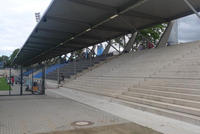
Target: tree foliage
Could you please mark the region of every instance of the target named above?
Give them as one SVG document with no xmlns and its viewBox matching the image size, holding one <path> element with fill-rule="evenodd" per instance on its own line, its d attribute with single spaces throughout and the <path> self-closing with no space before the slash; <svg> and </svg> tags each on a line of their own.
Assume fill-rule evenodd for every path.
<svg viewBox="0 0 200 134">
<path fill-rule="evenodd" d="M 15 49 L 17 50 L 14 50 L 10 57 L 10 61 L 13 62 L 15 57 L 16 57 L 16 56 L 20 49 Z"/>
<path fill-rule="evenodd" d="M 4 55 L 0 57 L 0 62 L 4 62 L 9 60 L 9 57 Z"/>
<path fill-rule="evenodd" d="M 147 40 L 155 44 L 157 44 L 159 41 L 161 37 L 167 26 L 167 25 L 168 24 L 164 23 L 162 24 L 161 24 L 148 28 L 141 30 L 139 34 L 137 35 L 136 42 L 139 42 L 137 43 L 142 42 L 147 41 Z"/>
<path fill-rule="evenodd" d="M 13 62 L 15 57 L 19 51 L 21 49 L 18 49 L 14 50 L 12 54 L 11 53 L 10 57 L 4 55 L 0 57 L 0 62 L 4 62 L 4 67 L 10 67 L 12 63 Z"/>
<path fill-rule="evenodd" d="M 144 44 L 149 41 L 150 42 L 156 45 L 159 41 L 161 37 L 167 26 L 167 24 L 165 23 L 157 25 L 156 25 L 152 27 L 144 29 L 139 31 L 136 38 L 136 44 Z M 119 37 L 113 40 L 121 46 L 124 47 L 125 43 L 124 44 L 125 36 L 121 36 L 123 37 Z M 128 38 L 128 35 L 127 36 Z"/>
</svg>

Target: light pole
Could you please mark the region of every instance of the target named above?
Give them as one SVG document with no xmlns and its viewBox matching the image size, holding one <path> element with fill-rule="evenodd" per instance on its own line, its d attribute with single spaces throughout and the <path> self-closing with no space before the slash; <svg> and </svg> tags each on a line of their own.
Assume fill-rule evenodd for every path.
<svg viewBox="0 0 200 134">
<path fill-rule="evenodd" d="M 38 23 L 40 21 L 41 17 L 40 18 L 40 13 L 38 12 L 39 13 L 35 13 L 36 22 Z"/>
</svg>

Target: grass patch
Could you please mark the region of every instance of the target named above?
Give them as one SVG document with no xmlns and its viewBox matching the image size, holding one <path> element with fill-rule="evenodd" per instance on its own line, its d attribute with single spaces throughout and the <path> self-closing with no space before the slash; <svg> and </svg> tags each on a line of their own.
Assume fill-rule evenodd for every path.
<svg viewBox="0 0 200 134">
<path fill-rule="evenodd" d="M 6 80 L 5 78 L 0 78 L 0 91 L 5 91 L 9 90 L 9 85 Z"/>
</svg>

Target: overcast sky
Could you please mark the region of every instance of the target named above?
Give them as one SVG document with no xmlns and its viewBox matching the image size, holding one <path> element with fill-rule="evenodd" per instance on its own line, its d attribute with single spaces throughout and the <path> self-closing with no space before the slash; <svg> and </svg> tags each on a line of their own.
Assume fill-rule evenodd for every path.
<svg viewBox="0 0 200 134">
<path fill-rule="evenodd" d="M 35 12 L 39 12 L 44 13 L 49 4 L 50 4 L 51 0 L 5 0 L 1 0 L 0 9 L 0 56 L 3 55 L 10 55 L 15 48 L 20 48 L 24 43 L 32 31 L 36 24 L 35 17 Z"/>
<path fill-rule="evenodd" d="M 0 56 L 3 55 L 10 55 L 15 48 L 20 48 L 24 43 L 32 31 L 36 24 L 35 19 L 35 12 L 40 12 L 43 14 L 46 9 L 50 3 L 52 1 L 50 0 L 3 0 L 5 1 L 1 1 L 0 8 Z M 184 42 L 196 40 L 200 40 L 200 21 L 195 15 L 184 18 L 182 18 L 181 21 L 179 19 L 179 41 Z"/>
</svg>

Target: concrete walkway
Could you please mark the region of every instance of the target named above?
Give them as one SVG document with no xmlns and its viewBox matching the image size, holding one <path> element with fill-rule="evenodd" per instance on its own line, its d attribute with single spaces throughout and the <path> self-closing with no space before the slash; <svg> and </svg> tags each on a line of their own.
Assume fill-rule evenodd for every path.
<svg viewBox="0 0 200 134">
<path fill-rule="evenodd" d="M 19 84 L 15 84 L 12 86 L 11 87 L 12 90 L 10 92 L 11 95 L 20 95 L 20 85 Z M 23 87 L 23 94 L 25 95 L 29 95 L 33 93 L 29 91 L 25 91 L 26 87 L 24 85 Z M 7 91 L 0 91 L 0 95 L 9 95 L 9 90 Z"/>
<path fill-rule="evenodd" d="M 50 132 L 55 131 L 63 131 L 80 128 L 86 128 L 84 127 L 79 127 L 72 125 L 73 122 L 80 121 L 89 121 L 95 123 L 90 126 L 86 126 L 86 127 L 104 126 L 108 125 L 128 123 L 129 122 L 125 120 L 111 114 L 102 111 L 97 109 L 63 97 L 50 94 L 46 96 L 31 96 L 9 97 L 0 97 L 0 134 L 33 134 Z"/>
<path fill-rule="evenodd" d="M 191 124 L 180 121 L 165 117 L 157 115 L 142 111 L 131 108 L 121 104 L 118 100 L 110 98 L 87 93 L 69 89 L 65 88 L 61 88 L 59 89 L 55 89 L 47 90 L 47 94 L 55 93 L 57 94 L 85 104 L 114 115 L 129 121 L 148 127 L 165 134 L 199 134 L 200 130 L 200 126 L 196 126 Z"/>
</svg>

